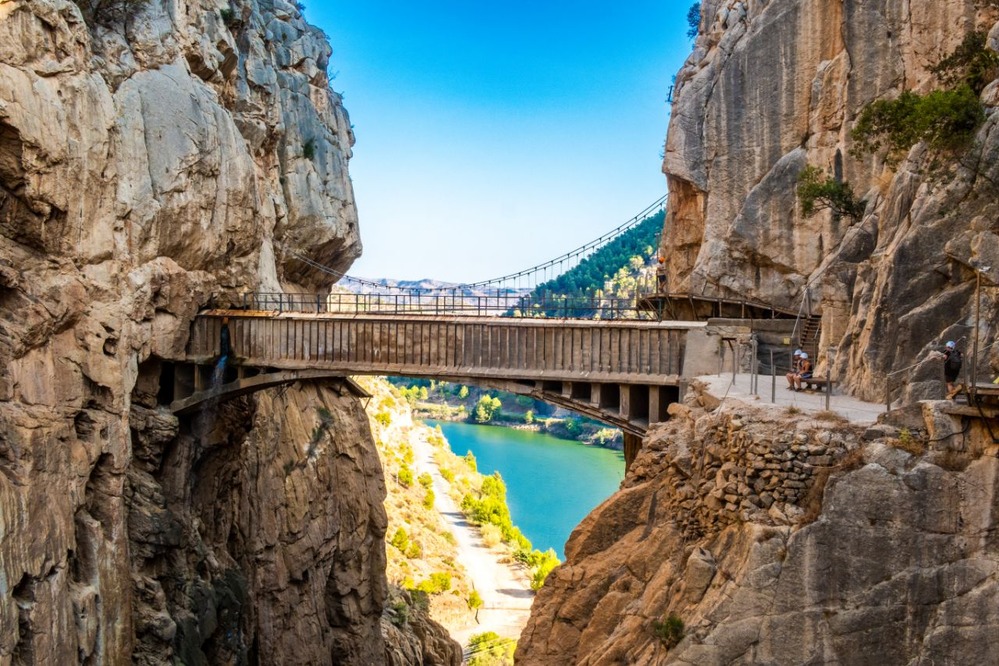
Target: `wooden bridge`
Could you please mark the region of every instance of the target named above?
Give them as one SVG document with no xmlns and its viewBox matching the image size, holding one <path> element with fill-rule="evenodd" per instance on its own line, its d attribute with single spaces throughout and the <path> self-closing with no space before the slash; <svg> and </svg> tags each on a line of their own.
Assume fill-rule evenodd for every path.
<svg viewBox="0 0 999 666">
<path fill-rule="evenodd" d="M 336 380 L 357 391 L 345 377 L 352 375 L 396 375 L 468 383 L 533 397 L 576 411 L 622 429 L 625 434 L 625 459 L 630 464 L 649 425 L 666 419 L 668 405 L 681 399 L 687 331 L 705 326 L 701 323 L 619 320 L 577 320 L 389 314 L 283 313 L 215 309 L 199 315 L 193 326 L 186 363 L 175 366 L 171 408 L 179 413 L 195 409 L 206 400 L 222 400 L 266 387 L 305 379 Z M 231 343 L 232 362 L 220 386 L 211 386 L 211 378 L 221 353 L 224 325 Z"/>
</svg>

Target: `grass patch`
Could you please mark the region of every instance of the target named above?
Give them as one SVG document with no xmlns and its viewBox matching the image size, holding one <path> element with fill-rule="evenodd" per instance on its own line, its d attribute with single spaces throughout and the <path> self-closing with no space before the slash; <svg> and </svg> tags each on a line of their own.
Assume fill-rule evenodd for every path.
<svg viewBox="0 0 999 666">
<path fill-rule="evenodd" d="M 842 425 L 849 423 L 849 419 L 834 411 L 830 410 L 823 410 L 813 415 L 817 420 L 826 421 Z"/>
<path fill-rule="evenodd" d="M 902 428 L 899 433 L 898 437 L 889 440 L 889 444 L 893 447 L 907 452 L 915 456 L 921 456 L 925 453 L 926 449 L 925 443 L 921 439 L 916 437 L 906 428 Z"/>
<path fill-rule="evenodd" d="M 815 522 L 821 514 L 824 500 L 824 493 L 830 478 L 833 472 L 848 472 L 862 467 L 864 463 L 863 448 L 859 447 L 848 452 L 833 466 L 816 468 L 812 476 L 810 486 L 801 506 L 803 513 L 798 522 L 799 525 L 805 525 Z"/>
</svg>

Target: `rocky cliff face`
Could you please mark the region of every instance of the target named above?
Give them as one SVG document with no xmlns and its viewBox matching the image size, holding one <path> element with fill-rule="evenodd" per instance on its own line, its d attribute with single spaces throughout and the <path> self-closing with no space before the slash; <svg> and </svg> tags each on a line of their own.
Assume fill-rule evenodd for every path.
<svg viewBox="0 0 999 666">
<path fill-rule="evenodd" d="M 995 82 L 981 95 L 990 115 L 971 150 L 942 169 L 932 169 L 926 151 L 918 145 L 898 167 L 887 166 L 881 156 L 852 157 L 850 132 L 863 107 L 874 100 L 894 97 L 904 90 L 926 92 L 940 85 L 930 69 L 974 30 L 992 31 L 991 47 L 999 34 L 994 3 L 970 0 L 943 3 L 926 0 L 899 3 L 805 0 L 708 0 L 701 3 L 701 33 L 687 62 L 678 75 L 664 162 L 671 191 L 664 240 L 669 257 L 671 290 L 752 299 L 822 314 L 822 349 L 835 348 L 835 355 L 818 359 L 856 392 L 868 398 L 883 399 L 887 373 L 909 366 L 946 339 L 973 339 L 975 269 L 986 267 L 986 285 L 999 284 L 999 235 L 995 185 L 999 171 Z M 856 222 L 825 213 L 806 219 L 796 200 L 796 179 L 806 165 L 816 166 L 847 181 L 866 201 L 866 213 Z M 999 308 L 996 288 L 983 290 L 981 339 L 995 341 Z M 921 380 L 940 373 L 939 366 L 910 375 L 910 397 L 923 397 L 939 387 Z M 999 370 L 999 353 L 992 349 L 979 360 Z"/>
<path fill-rule="evenodd" d="M 717 402 L 692 397 L 687 406 L 674 405 L 671 421 L 654 432 L 638 457 L 620 492 L 601 505 L 574 531 L 566 547 L 567 562 L 551 574 L 537 597 L 517 652 L 517 664 L 827 664 L 996 663 L 991 638 L 999 627 L 999 542 L 994 538 L 999 497 L 999 450 L 981 426 L 963 430 L 960 421 L 927 404 L 925 428 L 907 433 L 885 430 L 866 433 L 841 422 L 780 414 L 732 402 L 717 410 Z M 673 640 L 658 624 L 670 618 L 683 622 L 683 640 Z"/>
<path fill-rule="evenodd" d="M 211 299 L 224 304 L 244 290 L 314 289 L 332 281 L 303 259 L 344 270 L 360 252 L 352 190 L 346 168 L 353 139 L 347 116 L 326 75 L 330 46 L 292 4 L 268 0 L 90 3 L 86 22 L 78 6 L 65 0 L 14 0 L 0 4 L 0 364 L 0 663 L 205 663 L 288 662 L 369 664 L 390 659 L 379 629 L 385 592 L 383 481 L 364 416 L 355 399 L 330 388 L 295 386 L 228 403 L 199 418 L 175 418 L 158 403 L 161 386 L 170 383 L 170 362 L 182 356 L 192 316 Z"/>
</svg>

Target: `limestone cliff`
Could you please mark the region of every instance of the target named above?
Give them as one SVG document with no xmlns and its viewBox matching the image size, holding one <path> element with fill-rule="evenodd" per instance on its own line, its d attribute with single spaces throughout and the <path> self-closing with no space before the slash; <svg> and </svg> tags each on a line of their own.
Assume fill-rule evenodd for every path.
<svg viewBox="0 0 999 666">
<path fill-rule="evenodd" d="M 997 664 L 999 660 L 992 645 L 999 625 L 999 542 L 995 539 L 999 491 L 999 449 L 981 426 L 966 428 L 928 402 L 924 429 L 903 432 L 886 429 L 864 432 L 823 413 L 819 419 L 773 412 L 731 401 L 713 410 L 700 406 L 709 401 L 692 396 L 687 406 L 673 405 L 671 421 L 655 430 L 636 460 L 621 491 L 598 507 L 573 533 L 566 547 L 567 562 L 552 573 L 537 597 L 517 652 L 517 664 L 864 664 Z M 670 616 L 684 624 L 682 641 L 656 628 Z"/>
<path fill-rule="evenodd" d="M 327 275 L 307 268 L 303 258 L 343 270 L 361 252 L 348 169 L 353 135 L 339 96 L 330 90 L 326 70 L 331 51 L 322 33 L 305 22 L 298 7 L 278 0 L 99 2 L 63 0 L 0 1 L 0 397 L 0 663 L 377 663 L 394 659 L 379 630 L 384 602 L 384 482 L 365 418 L 355 398 L 328 387 L 294 386 L 221 405 L 201 418 L 173 417 L 157 400 L 187 340 L 192 316 L 212 299 L 226 304 L 245 290 L 317 289 L 331 282 Z"/>
<path fill-rule="evenodd" d="M 996 4 L 979 0 L 884 2 L 808 0 L 707 0 L 701 3 L 701 27 L 692 53 L 677 77 L 663 167 L 668 177 L 670 196 L 664 239 L 670 267 L 670 289 L 698 294 L 754 298 L 790 309 L 822 313 L 822 350 L 834 347 L 833 374 L 863 397 L 883 399 L 887 373 L 907 367 L 949 338 L 969 347 L 973 336 L 975 268 L 988 267 L 986 285 L 999 284 L 999 233 L 995 184 L 999 175 L 999 137 L 995 82 L 981 95 L 989 116 L 971 149 L 943 169 L 932 169 L 924 148 L 918 145 L 897 168 L 884 164 L 883 155 L 853 157 L 850 131 L 865 104 L 910 90 L 925 93 L 940 84 L 930 68 L 957 47 L 971 30 L 991 31 L 990 46 L 996 48 Z M 795 197 L 796 177 L 808 163 L 846 180 L 866 202 L 866 213 L 856 223 L 827 213 L 805 218 Z M 996 340 L 999 297 L 994 287 L 983 291 L 981 339 Z M 938 385 L 921 383 L 926 372 L 912 374 L 909 397 L 927 397 Z M 980 360 L 999 371 L 999 352 L 993 347 Z"/>
</svg>

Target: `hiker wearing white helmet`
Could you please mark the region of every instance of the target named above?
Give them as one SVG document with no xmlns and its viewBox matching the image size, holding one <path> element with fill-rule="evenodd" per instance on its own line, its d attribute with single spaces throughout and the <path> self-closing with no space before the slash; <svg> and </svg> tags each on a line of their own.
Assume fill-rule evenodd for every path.
<svg viewBox="0 0 999 666">
<path fill-rule="evenodd" d="M 796 349 L 793 353 L 790 371 L 785 375 L 788 382 L 787 390 L 795 390 L 795 380 L 800 370 L 800 361 L 802 353 L 803 353 L 801 349 Z"/>
<path fill-rule="evenodd" d="M 795 391 L 802 391 L 802 380 L 806 380 L 812 378 L 812 372 L 813 368 L 812 363 L 807 354 L 807 353 L 802 352 L 800 356 L 799 369 L 796 375 L 795 375 L 793 383 Z"/>
</svg>

